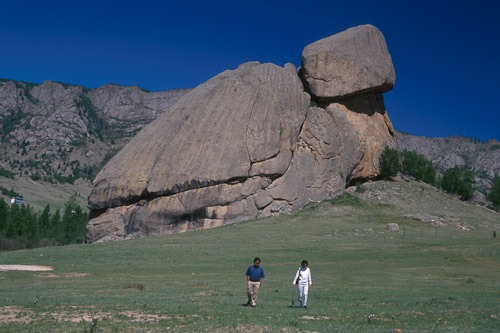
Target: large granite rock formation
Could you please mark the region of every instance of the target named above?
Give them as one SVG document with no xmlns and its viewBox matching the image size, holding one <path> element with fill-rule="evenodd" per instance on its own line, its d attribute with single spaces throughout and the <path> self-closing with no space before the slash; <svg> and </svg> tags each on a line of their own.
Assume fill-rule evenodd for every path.
<svg viewBox="0 0 500 333">
<path fill-rule="evenodd" d="M 363 86 L 354 85 L 341 96 L 352 96 L 338 100 L 338 94 L 317 96 L 306 93 L 314 91 L 303 73 L 310 73 L 309 62 L 303 62 L 302 79 L 293 65 L 279 66 L 253 62 L 241 65 L 238 69 L 224 72 L 189 92 L 167 112 L 145 128 L 106 165 L 96 177 L 89 202 L 93 217 L 88 225 L 87 240 L 91 242 L 150 235 L 158 235 L 212 227 L 243 220 L 296 210 L 311 201 L 325 200 L 342 194 L 347 183 L 353 180 L 375 177 L 378 172 L 378 158 L 384 146 L 394 143 L 392 126 L 385 111 L 379 80 L 371 81 L 363 78 Z M 368 55 L 386 47 L 384 40 L 380 38 L 365 45 Z M 369 25 L 351 29 L 352 44 L 361 43 L 355 39 L 366 31 L 377 30 Z M 387 57 L 370 60 L 375 71 L 391 62 L 387 52 Z M 312 55 L 314 48 L 310 46 L 304 52 Z M 358 73 L 340 73 L 336 75 L 354 76 Z M 325 63 L 323 71 L 332 69 Z M 346 53 L 340 45 L 339 53 Z"/>
</svg>

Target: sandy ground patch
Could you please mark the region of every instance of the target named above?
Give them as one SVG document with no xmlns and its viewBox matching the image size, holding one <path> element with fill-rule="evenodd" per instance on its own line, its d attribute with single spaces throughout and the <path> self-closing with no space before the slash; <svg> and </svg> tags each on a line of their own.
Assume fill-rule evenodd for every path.
<svg viewBox="0 0 500 333">
<path fill-rule="evenodd" d="M 44 278 L 69 278 L 84 277 L 89 276 L 92 274 L 86 273 L 70 273 L 60 274 L 46 273 L 42 273 L 37 276 Z"/>
<path fill-rule="evenodd" d="M 12 306 L 5 306 L 0 308 L 0 323 L 20 323 L 24 324 L 31 323 L 34 317 L 34 312 L 28 309 L 24 309 L 20 307 Z"/>
<path fill-rule="evenodd" d="M 54 267 L 49 266 L 31 265 L 0 265 L 0 272 L 3 271 L 52 271 Z"/>
<path fill-rule="evenodd" d="M 307 320 L 329 320 L 330 318 L 326 316 L 303 316 L 301 317 L 300 318 L 300 319 Z"/>
<path fill-rule="evenodd" d="M 142 311 L 119 311 L 115 312 L 99 311 L 95 306 L 85 307 L 61 307 L 58 311 L 52 312 L 41 312 L 35 313 L 30 309 L 18 306 L 5 306 L 0 308 L 0 323 L 12 323 L 27 324 L 39 321 L 46 321 L 67 322 L 79 323 L 83 322 L 92 323 L 96 323 L 102 320 L 108 320 L 118 322 L 130 321 L 133 322 L 153 322 L 173 320 L 184 320 L 188 318 L 195 318 L 199 315 L 183 316 L 173 316 L 154 313 L 147 314 Z"/>
</svg>

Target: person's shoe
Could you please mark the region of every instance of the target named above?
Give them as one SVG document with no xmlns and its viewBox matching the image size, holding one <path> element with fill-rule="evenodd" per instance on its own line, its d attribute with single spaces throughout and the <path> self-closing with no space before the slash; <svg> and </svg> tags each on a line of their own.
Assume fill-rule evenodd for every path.
<svg viewBox="0 0 500 333">
<path fill-rule="evenodd" d="M 307 309 L 307 306 L 304 305 L 304 309 Z"/>
<path fill-rule="evenodd" d="M 256 304 L 250 304 L 251 307 L 256 307 Z"/>
</svg>

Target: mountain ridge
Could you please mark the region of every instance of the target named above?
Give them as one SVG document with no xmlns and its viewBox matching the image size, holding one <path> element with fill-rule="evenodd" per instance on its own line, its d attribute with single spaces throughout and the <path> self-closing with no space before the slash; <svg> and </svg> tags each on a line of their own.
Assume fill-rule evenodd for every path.
<svg viewBox="0 0 500 333">
<path fill-rule="evenodd" d="M 166 110 L 189 90 L 181 89 L 155 93 L 146 92 L 138 87 L 126 87 L 114 85 L 107 85 L 94 89 L 48 81 L 39 85 L 0 79 L 0 147 L 3 157 L 0 161 L 0 168 L 10 174 L 53 183 L 60 182 L 72 182 L 80 178 L 91 179 L 114 152 L 122 148 L 139 130 Z"/>
</svg>

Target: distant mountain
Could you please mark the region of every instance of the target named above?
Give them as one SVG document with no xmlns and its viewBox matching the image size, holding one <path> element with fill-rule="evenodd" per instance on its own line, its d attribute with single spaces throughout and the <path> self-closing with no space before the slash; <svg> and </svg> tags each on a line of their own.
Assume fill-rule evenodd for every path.
<svg viewBox="0 0 500 333">
<path fill-rule="evenodd" d="M 475 174 L 475 189 L 485 194 L 491 187 L 491 181 L 496 176 L 500 176 L 500 142 L 495 140 L 491 140 L 487 142 L 483 142 L 473 139 L 459 136 L 455 136 L 444 138 L 433 138 L 411 135 L 400 132 L 396 132 L 396 142 L 400 151 L 413 151 L 423 156 L 428 160 L 432 162 L 438 172 L 442 172 L 447 169 L 452 168 L 456 166 L 463 169 L 472 170 Z"/>
<path fill-rule="evenodd" d="M 41 85 L 0 79 L 0 175 L 10 177 L 28 177 L 36 181 L 45 181 L 50 183 L 73 182 L 80 178 L 92 179 L 107 160 L 127 143 L 140 129 L 166 111 L 189 90 L 174 90 L 162 92 L 148 92 L 136 87 L 126 87 L 115 85 L 107 85 L 94 89 L 54 82 L 46 81 Z"/>
</svg>

